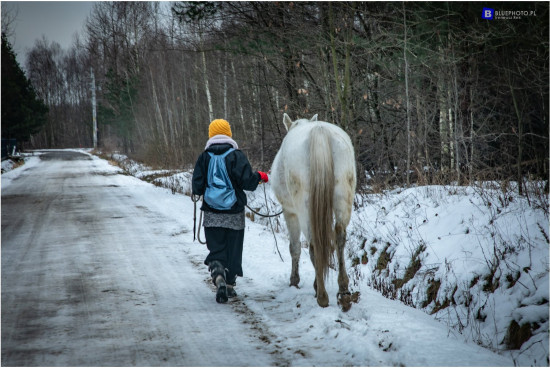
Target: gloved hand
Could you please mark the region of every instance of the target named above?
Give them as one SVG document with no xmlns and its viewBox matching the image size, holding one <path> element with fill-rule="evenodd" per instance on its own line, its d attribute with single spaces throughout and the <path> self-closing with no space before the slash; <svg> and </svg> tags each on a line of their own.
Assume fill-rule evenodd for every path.
<svg viewBox="0 0 550 368">
<path fill-rule="evenodd" d="M 263 183 L 267 183 L 269 179 L 267 174 L 264 172 L 258 171 L 259 175 L 260 173 L 261 180 Z"/>
</svg>

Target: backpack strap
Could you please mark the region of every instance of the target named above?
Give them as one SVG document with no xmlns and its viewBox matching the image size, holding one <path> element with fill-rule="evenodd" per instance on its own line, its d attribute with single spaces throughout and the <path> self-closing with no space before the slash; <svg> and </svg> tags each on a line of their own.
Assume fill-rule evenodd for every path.
<svg viewBox="0 0 550 368">
<path fill-rule="evenodd" d="M 224 158 L 230 153 L 236 150 L 233 148 L 231 148 L 229 149 L 224 153 L 220 156 L 223 158 Z"/>
<path fill-rule="evenodd" d="M 236 150 L 233 148 L 231 148 L 229 149 L 225 152 L 224 153 L 219 155 L 215 155 L 215 154 L 211 152 L 206 152 L 211 156 L 209 157 L 219 156 L 223 158 L 224 158 L 230 153 Z"/>
</svg>

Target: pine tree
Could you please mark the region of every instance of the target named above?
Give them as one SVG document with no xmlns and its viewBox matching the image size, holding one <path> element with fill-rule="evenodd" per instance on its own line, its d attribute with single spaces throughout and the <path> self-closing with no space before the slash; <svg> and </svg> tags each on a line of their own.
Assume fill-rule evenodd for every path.
<svg viewBox="0 0 550 368">
<path fill-rule="evenodd" d="M 46 122 L 48 109 L 43 102 L 37 96 L 33 87 L 16 60 L 16 56 L 5 34 L 1 34 L 1 101 L 2 107 L 1 118 L 2 138 L 15 139 L 19 142 L 27 142 L 31 137 L 31 135 L 37 133 Z"/>
</svg>

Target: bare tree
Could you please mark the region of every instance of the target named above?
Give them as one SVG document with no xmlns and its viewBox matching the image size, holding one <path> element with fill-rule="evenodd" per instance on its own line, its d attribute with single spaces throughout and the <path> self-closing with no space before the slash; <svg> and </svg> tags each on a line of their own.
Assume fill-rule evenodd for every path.
<svg viewBox="0 0 550 368">
<path fill-rule="evenodd" d="M 184 2 L 171 5 L 169 12 L 165 4 L 141 2 L 96 3 L 86 23 L 83 54 L 72 52 L 65 54 L 51 45 L 36 47 L 32 69 L 36 87 L 52 105 L 65 107 L 50 112 L 59 118 L 74 106 L 87 106 L 86 80 L 78 75 L 81 62 L 96 69 L 103 143 L 154 163 L 173 166 L 189 165 L 203 148 L 209 121 L 221 115 L 230 121 L 243 149 L 253 161 L 269 166 L 285 133 L 279 126 L 283 111 L 300 118 L 319 113 L 321 119 L 343 126 L 349 132 L 356 149 L 359 183 L 385 186 L 419 183 L 441 183 L 499 179 L 522 181 L 529 177 L 544 178 L 548 173 L 548 45 L 547 4 L 536 3 L 538 16 L 516 22 L 482 22 L 476 6 L 470 3 L 416 3 L 338 2 L 321 3 L 271 2 Z M 87 140 L 67 135 L 70 120 L 48 125 L 48 144 Z"/>
</svg>

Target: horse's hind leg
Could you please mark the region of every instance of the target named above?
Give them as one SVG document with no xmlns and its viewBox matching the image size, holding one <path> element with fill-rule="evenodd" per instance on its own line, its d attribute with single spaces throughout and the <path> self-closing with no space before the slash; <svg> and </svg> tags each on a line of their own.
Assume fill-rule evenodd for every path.
<svg viewBox="0 0 550 368">
<path fill-rule="evenodd" d="M 336 250 L 338 261 L 338 282 L 339 286 L 338 299 L 338 303 L 344 311 L 348 311 L 351 306 L 352 297 L 349 291 L 349 279 L 346 271 L 345 262 L 346 228 L 350 221 L 353 204 L 355 188 L 355 176 L 354 171 L 341 172 L 337 177 L 336 182 L 336 187 L 334 193 L 335 236 Z"/>
<path fill-rule="evenodd" d="M 323 308 L 328 306 L 329 304 L 329 300 L 328 295 L 326 291 L 324 279 L 322 274 L 322 270 L 318 269 L 316 269 L 316 275 L 314 285 L 316 291 L 316 295 L 317 301 L 319 306 L 323 307 Z"/>
<path fill-rule="evenodd" d="M 338 261 L 338 277 L 339 291 L 337 296 L 338 302 L 344 312 L 351 308 L 351 294 L 349 291 L 349 279 L 346 271 L 344 254 L 346 239 L 346 228 L 341 223 L 337 223 L 335 227 L 336 237 L 336 249 Z"/>
<path fill-rule="evenodd" d="M 292 267 L 290 279 L 290 286 L 298 287 L 300 281 L 299 272 L 299 261 L 301 253 L 300 238 L 300 227 L 299 223 L 298 218 L 295 214 L 284 212 L 285 219 L 289 233 L 290 241 L 289 248 L 292 260 Z"/>
<path fill-rule="evenodd" d="M 315 255 L 315 244 L 310 242 L 309 246 L 310 258 L 313 265 L 315 269 L 315 277 L 313 287 L 315 291 L 315 296 L 320 307 L 327 307 L 329 303 L 329 299 L 326 290 L 324 280 L 321 269 L 317 270 L 316 266 Z"/>
<path fill-rule="evenodd" d="M 349 279 L 345 267 L 345 259 L 344 254 L 346 239 L 346 231 L 345 227 L 341 223 L 337 223 L 335 227 L 336 237 L 336 249 L 338 261 L 338 275 L 339 293 L 349 293 L 348 286 L 349 288 Z"/>
</svg>

